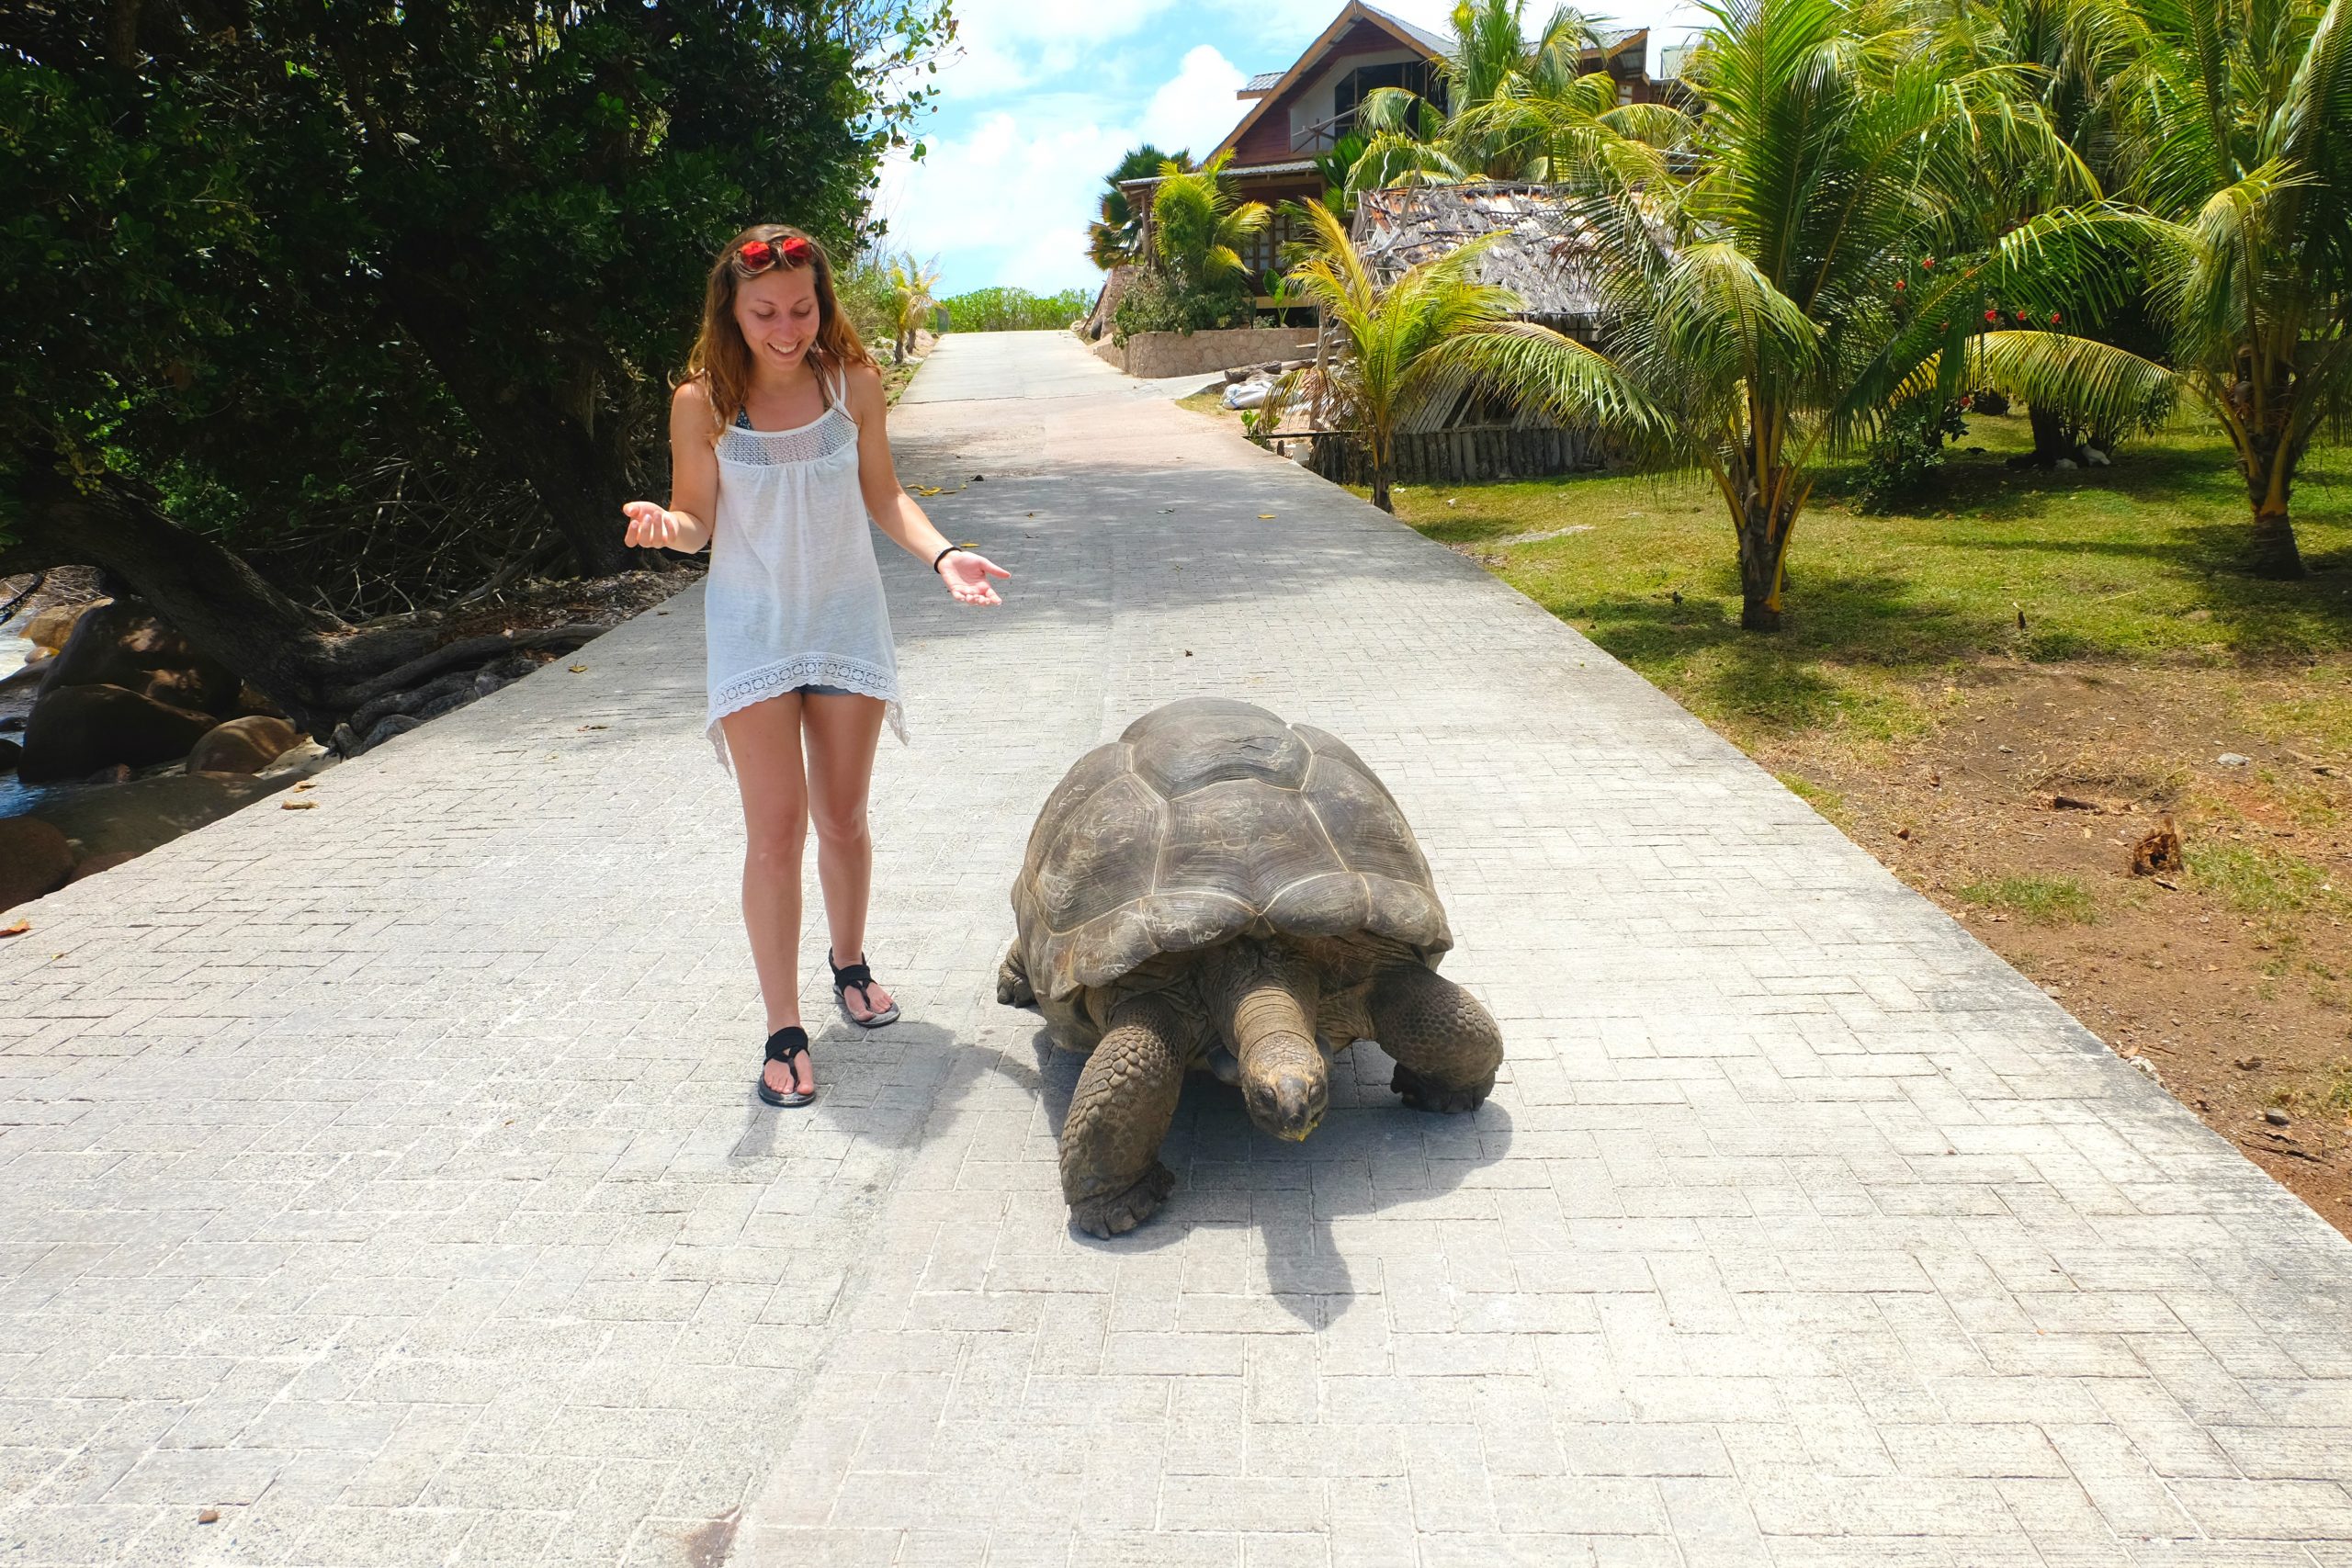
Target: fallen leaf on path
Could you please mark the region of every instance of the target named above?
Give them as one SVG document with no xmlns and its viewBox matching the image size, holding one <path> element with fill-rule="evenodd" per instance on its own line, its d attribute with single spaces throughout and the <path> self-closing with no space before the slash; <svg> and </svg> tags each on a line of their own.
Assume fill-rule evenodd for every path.
<svg viewBox="0 0 2352 1568">
<path fill-rule="evenodd" d="M 220 1517 L 218 1508 L 206 1508 L 199 1511 L 197 1517 L 197 1522 L 200 1525 L 210 1525 L 218 1522 Z"/>
<path fill-rule="evenodd" d="M 589 667 L 583 664 L 573 664 L 569 667 L 570 672 L 586 672 Z"/>
<path fill-rule="evenodd" d="M 30 929 L 29 919 L 19 919 L 0 929 L 0 938 L 13 937 L 27 933 Z"/>
<path fill-rule="evenodd" d="M 281 810 L 300 810 L 314 809 L 318 804 L 314 801 L 304 800 L 281 802 Z"/>
<path fill-rule="evenodd" d="M 1259 515 L 1260 520 L 1274 520 L 1275 514 L 1272 513 L 1262 513 Z"/>
</svg>

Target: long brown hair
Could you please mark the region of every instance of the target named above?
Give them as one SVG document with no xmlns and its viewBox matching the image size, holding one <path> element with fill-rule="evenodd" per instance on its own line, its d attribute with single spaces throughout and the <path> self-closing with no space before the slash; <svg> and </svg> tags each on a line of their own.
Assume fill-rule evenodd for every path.
<svg viewBox="0 0 2352 1568">
<path fill-rule="evenodd" d="M 720 250 L 709 272 L 700 328 L 681 381 L 700 378 L 712 412 L 714 441 L 744 408 L 752 380 L 752 355 L 732 312 L 741 280 L 756 274 L 744 272 L 739 258 L 741 248 L 755 241 L 779 246 L 788 238 L 806 240 L 810 247 L 820 327 L 808 352 L 817 368 L 840 372 L 851 367 L 876 365 L 835 297 L 831 260 L 820 243 L 797 228 L 777 224 L 758 224 L 741 231 Z"/>
</svg>

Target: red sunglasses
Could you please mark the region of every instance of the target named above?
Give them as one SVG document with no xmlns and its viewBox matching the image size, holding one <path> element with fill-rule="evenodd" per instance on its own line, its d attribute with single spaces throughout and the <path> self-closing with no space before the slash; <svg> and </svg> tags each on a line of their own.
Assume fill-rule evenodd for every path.
<svg viewBox="0 0 2352 1568">
<path fill-rule="evenodd" d="M 778 266 L 796 267 L 808 264 L 815 255 L 815 247 L 808 239 L 798 236 L 789 236 L 777 243 L 757 240 L 746 243 L 738 248 L 735 257 L 738 271 L 744 276 L 753 276 Z"/>
</svg>

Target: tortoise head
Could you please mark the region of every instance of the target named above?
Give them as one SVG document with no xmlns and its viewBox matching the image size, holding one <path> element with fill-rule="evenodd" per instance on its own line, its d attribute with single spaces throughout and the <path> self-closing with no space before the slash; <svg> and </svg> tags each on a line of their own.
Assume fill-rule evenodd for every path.
<svg viewBox="0 0 2352 1568">
<path fill-rule="evenodd" d="M 1319 989 L 1316 971 L 1302 956 L 1280 945 L 1244 939 L 1211 955 L 1204 991 L 1217 1031 L 1228 1041 L 1238 1062 L 1238 1081 L 1250 1116 L 1262 1130 L 1288 1141 L 1303 1141 L 1319 1124 L 1329 1106 L 1328 1062 L 1315 1040 L 1313 1021 Z"/>
<path fill-rule="evenodd" d="M 1240 1087 L 1249 1114 L 1260 1128 L 1286 1141 L 1302 1142 L 1318 1126 L 1329 1106 L 1328 1062 L 1312 1039 L 1288 1030 L 1269 1031 L 1241 1052 Z"/>
</svg>

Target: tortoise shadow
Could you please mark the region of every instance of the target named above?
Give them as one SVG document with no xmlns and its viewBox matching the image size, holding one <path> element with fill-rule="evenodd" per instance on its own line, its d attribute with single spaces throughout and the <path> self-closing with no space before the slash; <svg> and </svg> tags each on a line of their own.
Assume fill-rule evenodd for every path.
<svg viewBox="0 0 2352 1568">
<path fill-rule="evenodd" d="M 1332 1064 L 1330 1107 L 1321 1126 L 1300 1145 L 1277 1140 L 1251 1124 L 1238 1091 L 1202 1070 L 1189 1074 L 1159 1156 L 1178 1179 L 1162 1209 L 1135 1230 L 1106 1241 L 1069 1226 L 1071 1241 L 1089 1250 L 1125 1256 L 1182 1250 L 1186 1292 L 1265 1296 L 1310 1332 L 1327 1327 L 1360 1295 L 1384 1290 L 1377 1261 L 1391 1247 L 1377 1224 L 1441 1218 L 1469 1172 L 1506 1158 L 1512 1137 L 1509 1111 L 1495 1100 L 1466 1115 L 1440 1115 L 1407 1109 L 1388 1087 L 1393 1063 L 1374 1043 L 1361 1040 Z M 1039 1102 L 1057 1137 L 1085 1059 L 1055 1047 L 1042 1028 L 1032 1037 Z M 1360 1282 L 1350 1255 L 1373 1268 Z M 1396 1240 L 1410 1243 L 1400 1223 Z"/>
</svg>

